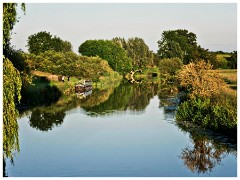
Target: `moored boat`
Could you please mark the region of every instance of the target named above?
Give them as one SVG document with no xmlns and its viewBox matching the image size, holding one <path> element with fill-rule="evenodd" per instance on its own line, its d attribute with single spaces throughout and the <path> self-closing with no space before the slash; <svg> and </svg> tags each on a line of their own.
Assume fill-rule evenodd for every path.
<svg viewBox="0 0 240 180">
<path fill-rule="evenodd" d="M 75 85 L 75 92 L 78 93 L 82 93 L 83 92 L 92 90 L 92 81 L 90 80 L 83 80 L 83 82 L 79 82 L 79 84 Z"/>
</svg>

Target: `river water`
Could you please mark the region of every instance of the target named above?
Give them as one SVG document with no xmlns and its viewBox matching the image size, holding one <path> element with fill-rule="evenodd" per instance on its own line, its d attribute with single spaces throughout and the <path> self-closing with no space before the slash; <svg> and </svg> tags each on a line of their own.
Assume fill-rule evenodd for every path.
<svg viewBox="0 0 240 180">
<path fill-rule="evenodd" d="M 14 156 L 14 165 L 8 160 L 6 160 L 6 172 L 9 177 L 196 177 L 208 176 L 221 177 L 233 177 L 237 176 L 237 151 L 236 144 L 226 137 L 208 131 L 200 130 L 194 127 L 190 128 L 182 127 L 175 122 L 175 112 L 178 101 L 177 95 L 168 94 L 170 89 L 163 89 L 159 84 L 151 83 L 133 84 L 127 83 L 123 83 L 116 87 L 110 88 L 103 90 L 94 90 L 85 97 L 77 97 L 75 94 L 70 97 L 65 97 L 54 104 L 46 107 L 39 107 L 24 113 L 18 121 L 19 125 L 19 132 L 20 152 Z"/>
</svg>

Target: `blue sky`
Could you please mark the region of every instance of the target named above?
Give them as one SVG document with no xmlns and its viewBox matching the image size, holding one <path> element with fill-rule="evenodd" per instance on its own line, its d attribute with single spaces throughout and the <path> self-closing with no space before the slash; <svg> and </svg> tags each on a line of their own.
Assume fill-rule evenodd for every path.
<svg viewBox="0 0 240 180">
<path fill-rule="evenodd" d="M 155 53 L 158 49 L 157 41 L 161 39 L 161 35 L 163 31 L 168 30 L 185 29 L 196 34 L 198 44 L 207 49 L 214 51 L 220 50 L 230 52 L 237 49 L 237 4 L 231 3 L 196 3 L 192 4 L 186 3 L 173 3 L 169 4 L 165 3 L 121 3 L 117 4 L 103 3 L 98 4 L 94 3 L 87 4 L 85 3 L 26 3 L 26 16 L 19 10 L 19 22 L 14 26 L 12 37 L 12 43 L 17 49 L 21 49 L 27 52 L 27 37 L 41 31 L 46 31 L 72 43 L 74 52 L 77 52 L 79 45 L 89 39 L 111 39 L 114 37 L 123 37 L 126 39 L 132 37 L 138 37 L 143 38 L 146 43 Z"/>
</svg>

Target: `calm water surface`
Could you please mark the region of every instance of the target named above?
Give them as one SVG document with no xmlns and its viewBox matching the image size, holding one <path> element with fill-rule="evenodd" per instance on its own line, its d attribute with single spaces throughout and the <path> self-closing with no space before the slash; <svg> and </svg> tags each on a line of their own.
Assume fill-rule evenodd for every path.
<svg viewBox="0 0 240 180">
<path fill-rule="evenodd" d="M 20 153 L 15 155 L 14 164 L 13 166 L 8 159 L 6 162 L 6 172 L 9 177 L 86 177 L 146 177 L 219 176 L 237 176 L 237 154 L 236 145 L 227 140 L 223 141 L 224 137 L 213 134 L 181 127 L 175 123 L 175 113 L 177 97 L 163 97 L 164 93 L 160 91 L 158 85 L 150 84 L 145 84 L 133 85 L 126 83 L 114 88 L 102 91 L 94 89 L 93 93 L 82 100 L 73 96 L 71 100 L 66 99 L 61 103 L 47 107 L 37 108 L 27 113 L 18 120 L 19 128 Z"/>
</svg>

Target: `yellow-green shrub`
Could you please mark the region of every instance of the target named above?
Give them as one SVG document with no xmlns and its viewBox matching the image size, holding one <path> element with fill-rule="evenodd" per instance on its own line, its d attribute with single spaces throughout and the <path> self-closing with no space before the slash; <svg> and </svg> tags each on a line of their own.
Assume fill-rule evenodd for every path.
<svg viewBox="0 0 240 180">
<path fill-rule="evenodd" d="M 236 91 L 230 89 L 221 77 L 214 73 L 214 71 L 209 71 L 212 69 L 212 65 L 203 61 L 200 61 L 196 63 L 191 63 L 187 65 L 183 66 L 178 76 L 180 81 L 180 85 L 186 89 L 188 93 L 188 100 L 184 102 L 179 105 L 176 117 L 178 121 L 191 121 L 200 125 L 204 127 L 210 128 L 219 131 L 224 131 L 225 133 L 232 134 L 236 135 L 237 121 L 237 96 Z"/>
</svg>

